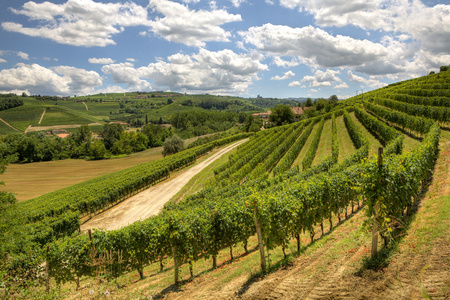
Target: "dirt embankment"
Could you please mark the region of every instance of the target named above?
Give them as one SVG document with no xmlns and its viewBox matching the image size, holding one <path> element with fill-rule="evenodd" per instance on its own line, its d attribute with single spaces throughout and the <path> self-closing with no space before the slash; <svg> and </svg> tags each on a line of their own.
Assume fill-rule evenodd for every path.
<svg viewBox="0 0 450 300">
<path fill-rule="evenodd" d="M 242 140 L 219 150 L 208 158 L 193 166 L 177 176 L 152 187 L 124 201 L 99 215 L 96 216 L 81 226 L 82 231 L 94 228 L 102 228 L 108 230 L 114 230 L 128 225 L 138 220 L 147 218 L 158 213 L 169 200 L 178 192 L 198 173 L 221 156 L 248 140 Z"/>
</svg>

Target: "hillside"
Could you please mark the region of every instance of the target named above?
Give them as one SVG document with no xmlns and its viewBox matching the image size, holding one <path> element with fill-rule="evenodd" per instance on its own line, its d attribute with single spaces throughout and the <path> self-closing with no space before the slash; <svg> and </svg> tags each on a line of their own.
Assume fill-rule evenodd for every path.
<svg viewBox="0 0 450 300">
<path fill-rule="evenodd" d="M 449 131 L 449 71 L 400 83 L 347 100 L 330 111 L 311 119 L 259 132 L 203 177 L 205 188 L 197 193 L 187 192 L 179 203 L 168 205 L 161 214 L 116 231 L 107 232 L 95 231 L 91 240 L 85 235 L 51 242 L 45 257 L 49 262 L 51 279 L 64 284 L 61 289 L 52 289 L 52 296 L 75 298 L 111 296 L 115 298 L 178 298 L 311 299 L 418 299 L 422 297 L 445 298 L 449 296 L 450 239 L 449 174 L 450 135 Z M 49 224 L 47 238 L 74 232 L 78 223 L 71 221 L 63 227 L 52 226 L 57 219 L 71 220 L 104 208 L 124 197 L 123 193 L 142 189 L 168 176 L 167 170 L 177 169 L 195 161 L 194 151 L 199 156 L 214 147 L 243 137 L 230 138 L 218 144 L 205 145 L 163 160 L 106 176 L 59 192 L 65 200 L 56 200 L 56 194 L 37 198 L 21 207 L 32 229 Z M 371 228 L 375 211 L 382 216 L 377 222 L 383 236 L 378 241 L 379 255 L 370 260 Z M 25 293 L 44 295 L 44 288 L 28 288 Z M 378 146 L 384 147 L 381 165 L 378 156 Z M 267 251 L 262 257 L 257 248 Z M 75 281 L 80 289 L 74 293 Z"/>
</svg>

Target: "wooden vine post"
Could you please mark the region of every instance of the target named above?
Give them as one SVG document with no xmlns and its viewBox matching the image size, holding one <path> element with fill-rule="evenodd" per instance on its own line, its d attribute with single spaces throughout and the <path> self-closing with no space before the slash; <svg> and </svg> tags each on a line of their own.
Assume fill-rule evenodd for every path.
<svg viewBox="0 0 450 300">
<path fill-rule="evenodd" d="M 174 280 L 175 284 L 178 284 L 179 282 L 179 270 L 178 261 L 176 255 L 176 251 L 174 246 L 172 246 L 172 253 L 174 261 Z"/>
<path fill-rule="evenodd" d="M 262 235 L 260 226 L 259 224 L 257 214 L 258 216 L 258 211 L 256 203 L 256 200 L 253 204 L 254 210 L 254 216 L 255 224 L 258 240 L 259 249 L 260 253 L 261 265 L 261 269 L 263 273 L 266 273 L 266 264 L 264 247 Z"/>
<path fill-rule="evenodd" d="M 379 201 L 379 197 L 377 197 L 376 202 L 374 208 L 374 219 L 372 237 L 372 241 L 371 258 L 375 258 L 377 254 L 378 236 L 378 223 L 379 205 L 380 207 Z M 378 151 L 378 171 L 381 173 L 381 171 L 383 159 L 382 156 L 383 152 L 383 148 L 379 146 Z M 379 180 L 379 184 L 381 184 L 381 174 L 380 175 Z"/>
<path fill-rule="evenodd" d="M 49 245 L 47 245 L 46 254 L 46 293 L 48 294 L 50 289 L 49 278 L 50 280 L 49 271 L 49 263 L 48 259 L 49 253 Z"/>
</svg>

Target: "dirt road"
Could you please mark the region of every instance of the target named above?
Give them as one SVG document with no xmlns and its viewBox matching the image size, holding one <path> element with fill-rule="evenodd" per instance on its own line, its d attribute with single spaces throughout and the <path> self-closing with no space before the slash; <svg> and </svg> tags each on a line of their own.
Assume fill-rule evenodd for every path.
<svg viewBox="0 0 450 300">
<path fill-rule="evenodd" d="M 11 128 L 15 130 L 20 131 L 20 130 L 16 128 L 1 118 L 0 117 L 0 121 L 1 121 Z"/>
<path fill-rule="evenodd" d="M 31 127 L 31 125 L 27 128 L 26 132 L 40 131 L 45 130 L 52 130 L 61 129 L 76 128 L 81 127 L 83 124 L 75 124 L 77 125 L 62 125 L 44 126 L 39 126 Z M 99 123 L 91 123 L 89 124 L 84 124 L 84 125 L 94 126 L 95 125 L 103 125 Z"/>
<path fill-rule="evenodd" d="M 226 147 L 218 151 L 206 159 L 183 172 L 183 173 L 172 179 L 170 179 L 148 189 L 124 201 L 112 208 L 93 218 L 81 226 L 82 231 L 94 228 L 102 228 L 108 230 L 114 230 L 128 225 L 140 219 L 145 219 L 158 213 L 168 201 L 198 173 L 206 167 L 224 154 L 248 140 L 242 140 Z"/>
</svg>

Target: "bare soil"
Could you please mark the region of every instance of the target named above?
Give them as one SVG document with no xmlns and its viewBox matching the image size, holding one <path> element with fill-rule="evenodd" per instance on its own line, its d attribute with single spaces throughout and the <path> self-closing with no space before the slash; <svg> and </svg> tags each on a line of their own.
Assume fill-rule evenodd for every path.
<svg viewBox="0 0 450 300">
<path fill-rule="evenodd" d="M 168 201 L 192 179 L 195 175 L 224 154 L 230 151 L 248 140 L 242 140 L 217 151 L 209 157 L 197 164 L 187 169 L 175 177 L 154 186 L 122 202 L 108 210 L 94 217 L 80 227 L 82 231 L 94 228 L 99 229 L 114 230 L 128 225 L 136 221 L 145 219 L 158 213 Z"/>
</svg>

